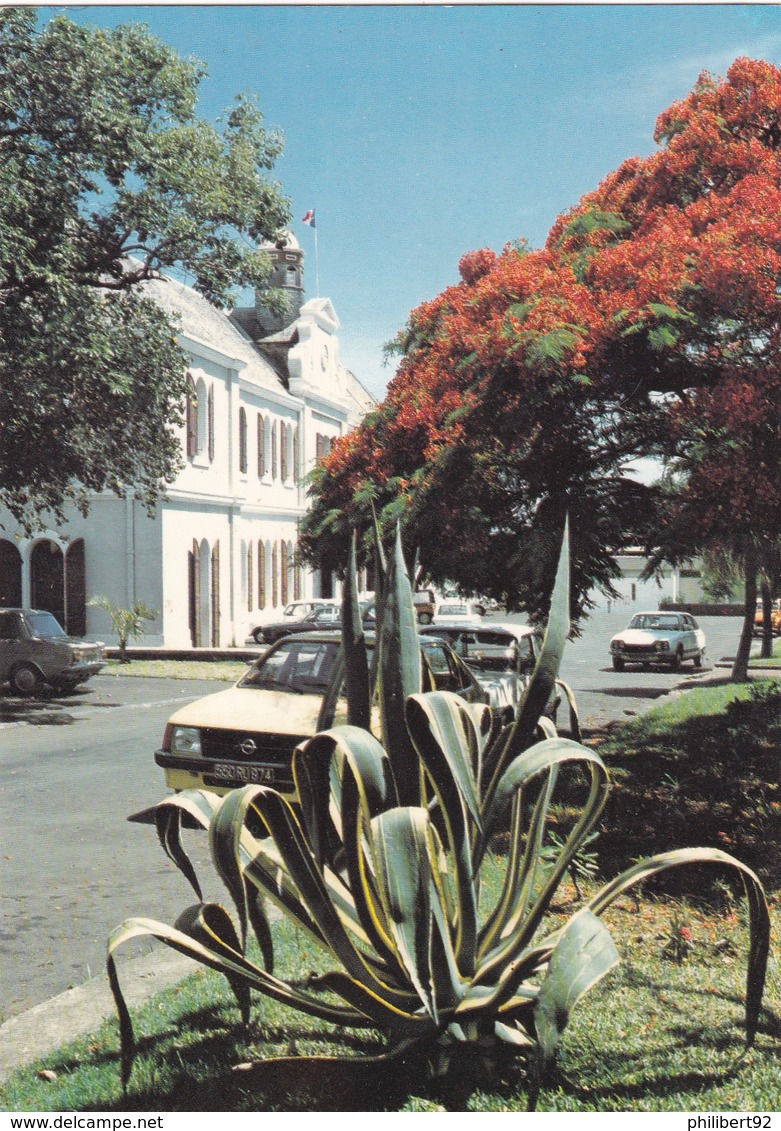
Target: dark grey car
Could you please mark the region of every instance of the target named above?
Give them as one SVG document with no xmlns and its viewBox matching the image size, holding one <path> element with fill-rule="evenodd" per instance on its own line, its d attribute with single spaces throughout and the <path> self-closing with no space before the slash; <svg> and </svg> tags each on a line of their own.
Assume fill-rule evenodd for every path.
<svg viewBox="0 0 781 1131">
<path fill-rule="evenodd" d="M 87 642 L 67 636 L 56 618 L 48 611 L 24 609 L 0 609 L 0 683 L 10 683 L 12 690 L 22 695 L 34 695 L 44 683 L 58 690 L 72 689 L 98 672 L 103 665 L 103 644 Z"/>
</svg>

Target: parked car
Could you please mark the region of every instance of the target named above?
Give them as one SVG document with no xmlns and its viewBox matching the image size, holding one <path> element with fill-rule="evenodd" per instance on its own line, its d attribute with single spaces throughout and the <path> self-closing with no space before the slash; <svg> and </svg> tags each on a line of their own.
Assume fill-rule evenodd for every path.
<svg viewBox="0 0 781 1131">
<path fill-rule="evenodd" d="M 479 623 L 480 619 L 485 616 L 485 607 L 479 602 L 461 598 L 448 598 L 439 603 L 436 608 L 434 616 L 434 623 L 437 624 L 456 621 L 474 624 Z"/>
<path fill-rule="evenodd" d="M 481 686 L 488 692 L 492 709 L 498 711 L 503 721 L 509 721 L 514 716 L 538 656 L 537 640 L 533 629 L 527 626 L 512 624 L 483 624 L 473 627 L 454 621 L 446 623 L 438 623 L 420 630 L 421 639 L 446 639 L 459 658 L 472 670 Z M 555 719 L 559 697 L 554 693 L 545 713 Z"/>
<path fill-rule="evenodd" d="M 777 599 L 772 602 L 771 615 L 771 632 L 773 636 L 781 635 L 781 599 Z M 754 636 L 761 636 L 763 632 L 763 606 L 761 601 L 758 600 L 756 610 L 753 631 Z"/>
<path fill-rule="evenodd" d="M 155 762 L 164 770 L 166 785 L 175 790 L 201 787 L 221 794 L 247 783 L 268 784 L 288 795 L 293 795 L 291 763 L 294 747 L 319 731 L 346 722 L 346 700 L 343 693 L 330 710 L 324 698 L 336 666 L 340 635 L 330 632 L 299 634 L 282 639 L 250 667 L 234 687 L 200 699 L 178 710 L 169 720 L 161 748 L 155 752 Z M 433 675 L 437 688 L 453 691 L 471 702 L 488 702 L 488 695 L 469 669 L 443 640 L 421 641 L 423 657 Z"/>
<path fill-rule="evenodd" d="M 413 592 L 413 602 L 418 623 L 422 625 L 427 625 L 431 624 L 435 613 L 436 601 L 433 591 L 426 589 Z"/>
<path fill-rule="evenodd" d="M 297 618 L 286 617 L 282 620 L 258 626 L 253 630 L 251 634 L 256 643 L 271 644 L 286 635 L 302 632 L 308 632 L 331 628 L 336 628 L 340 627 L 341 609 L 339 604 L 332 602 L 326 602 L 310 609 Z"/>
<path fill-rule="evenodd" d="M 610 644 L 610 651 L 614 670 L 622 671 L 627 663 L 635 663 L 647 668 L 650 664 L 667 665 L 677 672 L 685 660 L 692 660 L 696 669 L 702 666 L 706 644 L 705 635 L 691 614 L 681 612 L 643 612 L 632 617 L 626 629 L 612 638 Z"/>
<path fill-rule="evenodd" d="M 103 666 L 103 642 L 92 643 L 69 637 L 51 612 L 41 610 L 12 608 L 0 610 L 0 683 L 10 683 L 12 690 L 22 695 L 35 695 L 45 683 L 56 690 L 72 689 L 97 673 Z"/>
</svg>

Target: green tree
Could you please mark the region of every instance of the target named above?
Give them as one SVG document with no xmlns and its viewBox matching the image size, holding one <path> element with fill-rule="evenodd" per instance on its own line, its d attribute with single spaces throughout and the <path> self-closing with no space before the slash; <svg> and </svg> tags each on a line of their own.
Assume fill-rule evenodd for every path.
<svg viewBox="0 0 781 1131">
<path fill-rule="evenodd" d="M 131 489 L 150 509 L 179 468 L 179 445 L 169 425 L 181 422 L 184 396 L 184 360 L 170 322 L 144 292 L 144 284 L 170 268 L 186 271 L 197 290 L 216 305 L 232 301 L 232 287 L 263 284 L 271 265 L 259 243 L 274 237 L 289 219 L 289 203 L 269 173 L 281 151 L 281 136 L 264 128 L 262 115 L 251 98 L 239 97 L 217 128 L 195 116 L 203 64 L 181 58 L 140 25 L 121 26 L 112 31 L 78 26 L 61 15 L 38 27 L 35 9 L 0 9 L 0 502 L 30 531 L 46 510 L 58 517 L 69 500 L 86 512 L 89 492 L 110 488 L 120 495 Z"/>
</svg>

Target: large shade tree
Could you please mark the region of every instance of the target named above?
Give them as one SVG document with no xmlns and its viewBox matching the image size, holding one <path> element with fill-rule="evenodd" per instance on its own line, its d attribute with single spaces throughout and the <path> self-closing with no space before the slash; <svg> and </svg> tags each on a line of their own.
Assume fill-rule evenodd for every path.
<svg viewBox="0 0 781 1131">
<path fill-rule="evenodd" d="M 659 116 L 654 154 L 629 160 L 556 222 L 542 252 L 509 246 L 499 258 L 482 251 L 462 260 L 462 283 L 415 311 L 400 342 L 403 356 L 386 401 L 361 432 L 338 445 L 314 480 L 315 506 L 306 528 L 311 550 L 325 552 L 344 535 L 342 513 L 352 518 L 372 490 L 381 503 L 405 514 L 411 538 L 436 576 L 448 575 L 469 585 L 503 589 L 532 612 L 544 606 L 553 540 L 548 532 L 569 508 L 582 541 L 573 545 L 577 601 L 593 583 L 606 585 L 615 566 L 609 549 L 642 536 L 644 513 L 648 548 L 665 550 L 667 497 L 627 482 L 621 472 L 635 455 L 688 456 L 688 495 L 712 481 L 703 462 L 698 479 L 692 462 L 714 446 L 696 443 L 698 423 L 706 413 L 726 444 L 743 398 L 767 407 L 764 424 L 777 437 L 781 427 L 770 392 L 778 383 L 781 169 L 779 165 L 781 73 L 769 64 L 740 59 L 721 83 L 703 74 L 691 94 Z M 750 440 L 733 435 L 744 453 L 742 523 L 769 535 L 781 532 L 761 468 L 754 476 Z M 703 525 L 688 549 L 707 544 Z M 777 475 L 772 457 L 767 465 L 767 482 Z"/>
<path fill-rule="evenodd" d="M 119 493 L 132 491 L 151 507 L 179 467 L 179 445 L 169 426 L 180 421 L 185 391 L 183 358 L 172 326 L 144 292 L 144 284 L 170 268 L 182 270 L 205 297 L 218 305 L 231 301 L 233 287 L 262 284 L 271 267 L 260 243 L 277 235 L 289 217 L 288 202 L 270 173 L 281 150 L 281 137 L 266 127 L 253 100 L 240 97 L 217 128 L 195 115 L 203 65 L 181 58 L 141 26 L 121 26 L 111 31 L 79 26 L 60 15 L 39 27 L 35 9 L 0 9 L 0 500 L 26 528 L 34 528 L 47 510 L 58 516 L 69 499 L 86 509 L 90 492 L 109 488 Z"/>
</svg>

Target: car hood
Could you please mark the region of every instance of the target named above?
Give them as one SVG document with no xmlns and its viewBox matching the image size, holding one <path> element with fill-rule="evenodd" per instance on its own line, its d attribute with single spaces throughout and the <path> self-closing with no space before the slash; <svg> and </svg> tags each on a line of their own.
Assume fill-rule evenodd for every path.
<svg viewBox="0 0 781 1131">
<path fill-rule="evenodd" d="M 663 629 L 655 630 L 630 629 L 616 635 L 613 640 L 628 644 L 641 645 L 649 645 L 661 639 L 666 639 L 675 634 L 678 630 Z"/>
<path fill-rule="evenodd" d="M 501 673 L 486 673 L 472 669 L 476 679 L 482 688 L 488 692 L 490 706 L 494 708 L 517 707 L 522 686 L 517 675 L 513 672 Z"/>
<path fill-rule="evenodd" d="M 315 733 L 323 696 L 252 688 L 233 687 L 195 701 L 177 711 L 168 721 L 173 725 L 236 730 L 267 731 L 271 733 L 297 735 L 311 735 Z"/>
</svg>

